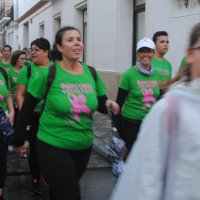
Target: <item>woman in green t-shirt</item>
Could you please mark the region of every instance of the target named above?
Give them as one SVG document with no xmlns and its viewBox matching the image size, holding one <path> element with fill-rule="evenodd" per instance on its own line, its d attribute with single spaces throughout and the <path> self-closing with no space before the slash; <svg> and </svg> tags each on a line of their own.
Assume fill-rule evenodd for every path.
<svg viewBox="0 0 200 200">
<path fill-rule="evenodd" d="M 13 67 L 13 68 L 9 70 L 8 75 L 11 87 L 11 94 L 13 99 L 15 114 L 14 127 L 15 125 L 16 119 L 18 111 L 18 109 L 16 103 L 16 85 L 17 81 L 20 71 L 26 60 L 26 53 L 24 51 L 20 50 L 17 50 L 13 52 L 11 59 L 11 64 Z"/>
<path fill-rule="evenodd" d="M 151 64 L 152 59 L 154 55 L 154 50 L 155 46 L 153 41 L 147 38 L 144 38 L 137 43 L 137 60 L 136 64 L 129 69 L 123 74 L 119 84 L 118 92 L 117 97 L 117 102 L 121 108 L 121 114 L 113 118 L 113 124 L 118 129 L 120 136 L 125 142 L 128 152 L 129 153 L 133 144 L 137 137 L 140 126 L 142 121 L 153 105 L 158 99 L 160 94 L 159 83 L 161 79 L 162 74 L 158 70 L 154 70 Z"/>
<path fill-rule="evenodd" d="M 10 83 L 8 79 L 8 82 L 2 73 L 0 73 L 0 105 L 3 109 L 7 115 L 11 124 L 13 124 L 14 118 L 14 110 L 12 98 L 10 90 Z M 0 134 L 0 199 L 3 199 L 3 190 L 5 182 L 6 174 L 7 166 L 6 168 L 7 159 L 8 141 Z M 7 73 L 5 72 L 4 72 L 5 74 Z"/>
<path fill-rule="evenodd" d="M 44 38 L 39 38 L 32 41 L 31 46 L 31 55 L 32 61 L 28 61 L 24 67 L 20 70 L 20 73 L 18 77 L 16 91 L 17 89 L 16 100 L 17 106 L 20 111 L 22 106 L 23 103 L 25 94 L 30 90 L 31 90 L 31 87 L 37 87 L 37 83 L 34 82 L 41 73 L 50 66 L 51 63 L 49 57 L 50 48 L 50 44 L 48 40 Z M 32 195 L 39 195 L 41 194 L 40 181 L 40 170 L 38 162 L 36 146 L 36 136 L 38 131 L 40 114 L 41 114 L 42 105 L 42 101 L 40 101 L 37 105 L 33 112 L 33 116 L 27 124 L 27 134 L 30 147 L 30 149 L 28 159 L 29 164 L 32 177 L 32 181 L 30 193 Z"/>
<path fill-rule="evenodd" d="M 83 52 L 83 44 L 80 33 L 76 28 L 68 26 L 58 30 L 55 39 L 55 46 L 57 53 L 54 54 L 55 63 L 54 67 L 55 71 L 51 85 L 46 95 L 47 87 L 49 80 L 49 74 L 52 68 L 48 70 L 44 70 L 42 74 L 36 79 L 33 85 L 37 83 L 37 87 L 31 87 L 22 108 L 16 130 L 16 136 L 14 140 L 15 145 L 19 154 L 26 152 L 27 147 L 24 143 L 24 129 L 31 112 L 39 100 L 45 97 L 45 105 L 40 120 L 39 128 L 37 136 L 37 141 L 38 159 L 42 174 L 50 187 L 50 199 L 62 200 L 66 199 L 77 200 L 81 199 L 78 182 L 86 168 L 89 158 L 93 142 L 93 123 L 92 114 L 97 108 L 100 112 L 107 113 L 107 109 L 111 106 L 116 115 L 119 110 L 119 106 L 114 102 L 108 99 L 106 95 L 106 89 L 98 72 L 96 72 L 96 79 L 92 74 L 89 68 L 86 64 L 79 62 Z"/>
</svg>

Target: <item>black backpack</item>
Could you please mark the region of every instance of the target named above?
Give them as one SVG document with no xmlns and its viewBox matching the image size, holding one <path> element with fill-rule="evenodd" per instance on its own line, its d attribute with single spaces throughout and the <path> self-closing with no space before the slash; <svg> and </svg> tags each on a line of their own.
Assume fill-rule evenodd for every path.
<svg viewBox="0 0 200 200">
<path fill-rule="evenodd" d="M 8 85 L 8 76 L 6 70 L 5 72 L 5 68 L 4 70 L 1 66 L 0 68 L 0 72 L 3 76 L 6 82 L 7 90 L 9 88 Z"/>
<path fill-rule="evenodd" d="M 31 75 L 31 66 L 30 62 L 26 62 L 25 65 L 27 69 L 27 75 L 28 81 Z"/>
</svg>

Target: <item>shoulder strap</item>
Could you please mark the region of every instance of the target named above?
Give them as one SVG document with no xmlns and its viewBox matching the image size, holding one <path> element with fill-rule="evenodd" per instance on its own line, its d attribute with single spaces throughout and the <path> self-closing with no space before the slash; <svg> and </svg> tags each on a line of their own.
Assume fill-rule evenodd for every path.
<svg viewBox="0 0 200 200">
<path fill-rule="evenodd" d="M 42 113 L 45 107 L 46 102 L 46 98 L 50 89 L 51 86 L 55 78 L 56 74 L 56 67 L 54 63 L 53 65 L 49 67 L 49 69 L 47 79 L 46 91 L 43 99 L 44 100 L 41 111 Z"/>
<path fill-rule="evenodd" d="M 96 83 L 97 80 L 97 73 L 95 68 L 91 66 L 88 65 L 88 67 L 92 75 L 94 80 L 95 80 Z"/>
<path fill-rule="evenodd" d="M 1 67 L 0 68 L 0 72 L 3 76 L 6 82 L 6 85 L 8 89 L 8 76 L 6 71 Z"/>
<path fill-rule="evenodd" d="M 56 67 L 54 63 L 53 65 L 49 67 L 48 75 L 47 80 L 47 85 L 46 92 L 44 97 L 44 101 L 46 101 L 46 97 L 54 80 L 55 79 L 56 71 Z"/>
<path fill-rule="evenodd" d="M 25 65 L 27 68 L 27 78 L 29 79 L 31 75 L 31 64 L 28 62 L 26 62 Z"/>
</svg>

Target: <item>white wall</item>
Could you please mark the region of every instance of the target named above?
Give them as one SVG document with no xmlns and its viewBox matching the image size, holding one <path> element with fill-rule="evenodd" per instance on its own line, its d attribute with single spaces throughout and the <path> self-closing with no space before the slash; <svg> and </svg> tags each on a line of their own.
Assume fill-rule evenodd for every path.
<svg viewBox="0 0 200 200">
<path fill-rule="evenodd" d="M 117 38 L 118 44 L 117 50 L 118 52 L 116 56 L 116 71 L 123 72 L 127 69 L 132 65 L 132 57 L 133 57 L 132 53 L 133 33 L 133 2 L 132 0 L 128 0 L 124 1 L 125 0 L 120 0 L 120 10 L 118 16 L 119 19 L 118 26 Z"/>
<path fill-rule="evenodd" d="M 18 12 L 18 17 L 21 17 L 25 12 L 31 8 L 37 3 L 41 0 L 16 0 L 14 1 L 18 1 L 18 7 L 19 5 L 18 9 L 19 7 Z"/>
<path fill-rule="evenodd" d="M 153 0 L 149 1 L 146 1 L 146 36 L 152 37 L 153 33 L 160 30 L 164 30 L 169 33 L 170 47 L 168 52 L 165 57 L 172 63 L 173 67 L 173 75 L 177 72 L 181 60 L 185 53 L 186 48 L 188 43 L 189 33 L 192 27 L 195 23 L 200 22 L 200 6 L 197 2 L 197 0 L 190 0 L 189 3 L 188 8 L 184 8 L 184 1 L 178 0 Z"/>
<path fill-rule="evenodd" d="M 67 1 L 65 0 L 60 0 L 53 4 L 49 3 L 31 16 L 26 19 L 19 24 L 19 35 L 21 36 L 24 23 L 29 22 L 29 45 L 35 38 L 39 37 L 39 24 L 44 22 L 44 35 L 52 44 L 54 40 L 54 36 L 55 32 L 53 28 L 53 16 L 59 13 L 61 14 L 61 26 L 70 25 L 76 26 L 82 31 L 81 16 L 81 8 L 87 8 L 88 12 L 88 33 L 87 37 L 88 59 L 88 64 L 96 66 L 98 69 L 107 71 L 123 71 L 131 66 L 132 58 L 132 36 L 133 4 L 132 0 L 93 0 L 84 1 L 80 0 Z M 22 49 L 23 47 L 23 37 L 19 37 L 19 43 Z M 24 6 L 19 10 L 25 10 Z"/>
<path fill-rule="evenodd" d="M 118 71 L 123 71 L 131 65 L 132 57 L 131 52 L 132 54 L 132 8 L 133 8 L 131 0 L 100 0 L 90 0 L 89 3 L 88 8 L 92 8 L 88 12 L 88 50 L 89 48 L 88 56 L 88 60 L 89 64 L 96 66 L 99 70 Z"/>
<path fill-rule="evenodd" d="M 44 23 L 44 37 L 48 39 L 52 45 L 54 41 L 54 36 L 55 34 L 54 30 L 53 23 L 54 18 L 53 17 L 59 13 L 61 13 L 62 7 L 63 9 L 63 1 L 59 1 L 55 4 L 51 4 L 51 2 L 47 4 L 39 10 L 30 16 L 19 24 L 19 37 L 20 35 L 19 41 L 19 45 L 23 47 L 23 28 L 24 24 L 28 22 L 29 24 L 29 46 L 31 42 L 38 37 L 40 37 L 39 27 L 41 23 Z"/>
</svg>

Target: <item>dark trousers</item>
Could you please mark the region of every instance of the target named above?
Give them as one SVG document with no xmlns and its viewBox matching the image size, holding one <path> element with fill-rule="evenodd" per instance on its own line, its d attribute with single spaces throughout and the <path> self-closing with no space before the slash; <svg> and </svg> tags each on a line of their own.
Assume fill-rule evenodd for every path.
<svg viewBox="0 0 200 200">
<path fill-rule="evenodd" d="M 50 188 L 50 200 L 79 200 L 81 199 L 79 187 L 79 181 L 83 174 L 86 169 L 89 159 L 91 151 L 91 147 L 87 149 L 83 150 L 67 150 L 54 147 L 48 144 L 38 140 L 37 144 L 38 154 L 38 159 L 40 166 L 41 171 L 44 178 Z"/>
<path fill-rule="evenodd" d="M 3 188 L 5 183 L 6 174 L 7 168 L 7 158 L 8 146 L 8 142 L 4 140 L 2 140 L 4 139 L 0 137 L 0 188 Z"/>
<path fill-rule="evenodd" d="M 40 170 L 37 157 L 37 147 L 36 149 L 37 141 L 37 134 L 39 125 L 39 121 L 40 115 L 39 113 L 34 113 L 32 119 L 32 120 L 30 124 L 31 127 L 29 131 L 27 132 L 29 141 L 30 149 L 28 160 L 31 173 L 32 177 L 32 179 L 36 179 L 39 180 L 40 178 Z"/>
<path fill-rule="evenodd" d="M 121 119 L 120 130 L 119 132 L 120 136 L 124 141 L 126 145 L 128 151 L 127 154 L 129 153 L 133 145 L 137 138 L 141 124 L 142 121 L 140 120 L 133 120 L 126 118 L 122 116 Z"/>
</svg>

